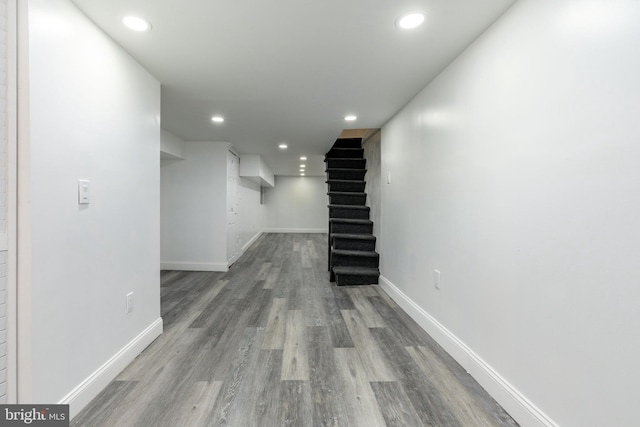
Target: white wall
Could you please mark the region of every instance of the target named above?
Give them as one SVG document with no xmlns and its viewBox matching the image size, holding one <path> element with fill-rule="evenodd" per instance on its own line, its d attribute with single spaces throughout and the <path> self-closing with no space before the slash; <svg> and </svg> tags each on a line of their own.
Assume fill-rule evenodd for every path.
<svg viewBox="0 0 640 427">
<path fill-rule="evenodd" d="M 174 134 L 164 129 L 161 129 L 161 143 L 160 152 L 162 160 L 184 159 L 184 141 L 180 138 Z"/>
<path fill-rule="evenodd" d="M 244 251 L 257 239 L 265 228 L 266 218 L 266 209 L 264 205 L 260 205 L 260 185 L 244 178 L 239 178 L 240 194 L 241 194 L 240 201 L 239 224 L 240 246 Z"/>
<path fill-rule="evenodd" d="M 226 200 L 227 156 L 229 144 L 225 142 L 184 142 L 185 159 L 164 163 L 161 170 L 161 258 L 163 268 L 210 271 L 225 271 L 227 267 Z"/>
<path fill-rule="evenodd" d="M 380 249 L 380 242 L 381 208 L 381 185 L 383 181 L 381 175 L 381 132 L 379 130 L 363 141 L 364 157 L 366 160 L 366 167 L 367 171 L 365 177 L 366 184 L 365 191 L 367 195 L 366 204 L 370 209 L 370 218 L 373 223 L 373 235 L 376 236 L 376 250 Z"/>
<path fill-rule="evenodd" d="M 275 176 L 275 188 L 265 188 L 265 202 L 267 213 L 266 230 L 272 232 L 328 232 L 328 202 L 326 178 L 313 176 L 305 177 Z"/>
<path fill-rule="evenodd" d="M 120 369 L 126 358 L 136 357 L 126 345 L 146 345 L 161 332 L 159 270 L 159 168 L 160 132 L 160 84 L 109 38 L 100 31 L 67 0 L 29 0 L 28 5 L 28 40 L 28 64 L 23 64 L 22 82 L 28 81 L 28 92 L 23 91 L 21 102 L 29 105 L 28 131 L 19 138 L 22 148 L 21 173 L 29 173 L 27 182 L 21 183 L 21 266 L 20 288 L 29 288 L 32 299 L 20 301 L 20 315 L 30 314 L 31 330 L 26 323 L 20 324 L 22 348 L 33 348 L 28 354 L 22 350 L 20 371 L 31 371 L 32 382 L 21 381 L 21 400 L 30 402 L 71 403 L 72 415 Z M 91 181 L 91 204 L 78 205 L 78 178 Z M 125 294 L 134 291 L 134 312 L 125 315 Z"/>
<path fill-rule="evenodd" d="M 628 426 L 637 424 L 637 386 L 640 382 L 638 332 L 640 328 L 640 198 L 640 4 L 636 1 L 520 0 L 492 27 L 382 129 L 383 178 L 391 171 L 392 184 L 382 183 L 382 271 L 385 287 L 417 304 L 410 310 L 434 331 L 443 326 L 437 337 L 525 425 L 537 425 L 533 418 L 547 416 L 561 426 Z M 435 290 L 432 281 L 434 268 L 442 272 L 442 290 Z M 508 387 L 499 377 L 515 388 L 513 395 L 529 401 L 509 402 Z M 489 378 L 492 368 L 498 375 L 493 386 Z"/>
<path fill-rule="evenodd" d="M 181 142 L 184 160 L 163 160 L 161 171 L 161 263 L 162 269 L 171 269 L 205 271 L 226 271 L 228 267 L 227 256 L 227 156 L 230 144 L 226 142 L 216 142 Z M 237 227 L 240 239 L 240 247 L 244 250 L 258 237 L 264 228 L 265 218 L 265 209 L 260 204 L 260 186 L 248 180 L 238 177 L 239 210 Z"/>
</svg>

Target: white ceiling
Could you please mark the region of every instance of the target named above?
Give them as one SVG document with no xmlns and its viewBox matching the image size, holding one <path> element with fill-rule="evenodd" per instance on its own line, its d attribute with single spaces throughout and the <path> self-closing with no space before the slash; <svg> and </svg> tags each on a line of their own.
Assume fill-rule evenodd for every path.
<svg viewBox="0 0 640 427">
<path fill-rule="evenodd" d="M 298 175 L 299 155 L 308 156 L 308 175 L 324 175 L 323 157 L 343 128 L 379 128 L 415 95 L 504 12 L 516 0 L 269 0 L 71 0 L 162 83 L 162 127 L 185 140 L 231 142 L 239 153 L 261 154 L 277 175 Z M 411 31 L 397 29 L 394 22 L 401 14 L 420 9 L 428 14 L 424 25 Z M 121 25 L 121 18 L 131 14 L 140 16 L 152 22 L 153 30 L 147 33 L 135 33 Z M 218 126 L 210 122 L 213 114 L 223 115 L 226 121 Z M 356 114 L 359 120 L 348 123 L 342 119 L 347 114 Z M 276 147 L 282 141 L 290 146 L 284 153 Z"/>
</svg>

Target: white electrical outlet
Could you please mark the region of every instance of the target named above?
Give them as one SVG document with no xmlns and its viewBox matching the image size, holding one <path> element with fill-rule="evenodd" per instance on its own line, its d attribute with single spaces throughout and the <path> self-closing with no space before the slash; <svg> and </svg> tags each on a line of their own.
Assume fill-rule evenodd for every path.
<svg viewBox="0 0 640 427">
<path fill-rule="evenodd" d="M 439 270 L 434 270 L 433 274 L 433 278 L 434 284 L 435 289 L 440 290 L 441 282 L 440 278 L 441 274 Z"/>
<path fill-rule="evenodd" d="M 132 312 L 133 310 L 133 292 L 131 292 L 126 295 L 126 312 L 127 314 Z"/>
</svg>

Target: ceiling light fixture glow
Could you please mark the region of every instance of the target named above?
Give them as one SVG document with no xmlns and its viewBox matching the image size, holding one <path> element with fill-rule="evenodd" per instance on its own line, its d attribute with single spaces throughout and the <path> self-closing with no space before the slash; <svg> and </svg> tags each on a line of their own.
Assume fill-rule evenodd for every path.
<svg viewBox="0 0 640 427">
<path fill-rule="evenodd" d="M 224 118 L 220 116 L 213 116 L 211 120 L 216 123 L 220 123 L 224 122 Z"/>
<path fill-rule="evenodd" d="M 135 31 L 142 32 L 147 32 L 151 30 L 151 24 L 145 19 L 134 16 L 127 16 L 122 19 L 123 24 L 130 29 Z"/>
<path fill-rule="evenodd" d="M 305 173 L 300 173 L 300 176 L 305 176 Z"/>
<path fill-rule="evenodd" d="M 397 20 L 397 26 L 402 29 L 411 29 L 415 28 L 419 26 L 424 22 L 425 18 L 425 14 L 421 12 L 412 12 L 407 14 L 406 14 L 401 17 Z"/>
<path fill-rule="evenodd" d="M 288 147 L 288 145 L 284 143 L 280 143 L 282 144 L 279 144 L 279 148 L 282 149 L 287 149 Z"/>
<path fill-rule="evenodd" d="M 357 118 L 357 116 L 353 115 L 348 115 L 344 117 L 344 120 L 347 121 L 355 121 Z"/>
<path fill-rule="evenodd" d="M 299 160 L 303 161 L 307 160 L 307 157 L 303 156 L 299 158 L 301 159 Z"/>
</svg>

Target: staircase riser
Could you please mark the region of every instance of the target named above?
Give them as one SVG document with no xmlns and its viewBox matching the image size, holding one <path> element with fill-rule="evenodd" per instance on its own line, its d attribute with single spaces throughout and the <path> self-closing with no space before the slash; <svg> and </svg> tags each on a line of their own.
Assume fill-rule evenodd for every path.
<svg viewBox="0 0 640 427">
<path fill-rule="evenodd" d="M 331 266 L 334 267 L 339 266 L 358 267 L 362 267 L 379 268 L 379 257 L 373 257 L 348 256 L 331 253 Z"/>
<path fill-rule="evenodd" d="M 357 138 L 353 139 L 339 139 L 333 144 L 333 148 L 360 148 L 362 147 L 361 140 L 360 138 Z"/>
<path fill-rule="evenodd" d="M 329 208 L 329 217 L 332 218 L 357 219 L 369 219 L 369 210 L 359 209 L 332 208 Z"/>
<path fill-rule="evenodd" d="M 349 158 L 362 159 L 364 154 L 364 149 L 332 149 L 326 154 L 326 158 Z"/>
<path fill-rule="evenodd" d="M 375 251 L 375 240 L 361 240 L 341 239 L 333 238 L 333 249 L 353 250 L 370 251 Z"/>
<path fill-rule="evenodd" d="M 373 228 L 373 224 L 336 224 L 330 224 L 331 229 L 331 233 L 357 234 L 372 234 Z"/>
<path fill-rule="evenodd" d="M 361 285 L 365 285 L 378 284 L 378 275 L 354 275 L 342 274 L 340 275 L 335 275 L 335 281 L 338 286 Z"/>
<path fill-rule="evenodd" d="M 366 174 L 366 170 L 362 169 L 358 169 L 354 170 L 330 170 L 326 171 L 329 180 L 336 180 L 334 179 L 343 180 L 352 180 L 363 181 Z"/>
<path fill-rule="evenodd" d="M 352 195 L 329 195 L 329 204 L 352 205 L 360 206 L 364 206 L 366 201 L 366 195 L 364 194 L 355 193 Z"/>
<path fill-rule="evenodd" d="M 334 169 L 365 169 L 366 165 L 366 159 L 335 159 L 327 158 L 326 160 L 327 168 Z"/>
<path fill-rule="evenodd" d="M 349 181 L 343 181 L 339 182 L 328 182 L 328 192 L 353 192 L 360 193 L 364 192 L 365 186 L 365 182 Z"/>
</svg>

